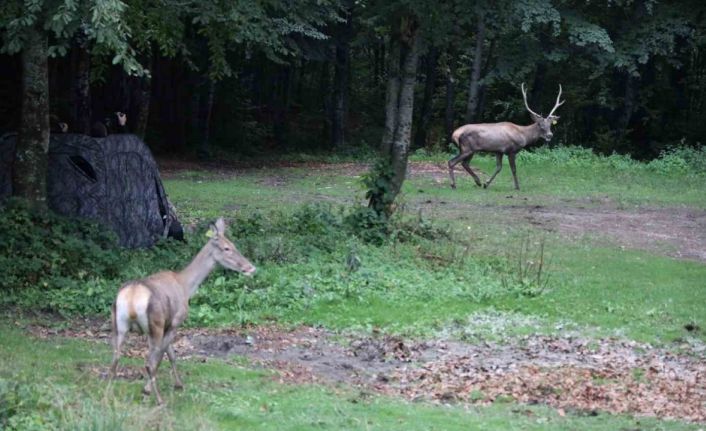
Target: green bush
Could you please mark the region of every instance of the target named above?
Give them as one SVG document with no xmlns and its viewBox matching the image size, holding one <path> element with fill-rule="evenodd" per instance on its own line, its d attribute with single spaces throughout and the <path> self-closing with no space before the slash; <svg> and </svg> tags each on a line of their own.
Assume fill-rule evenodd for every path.
<svg viewBox="0 0 706 431">
<path fill-rule="evenodd" d="M 95 276 L 106 277 L 115 277 L 120 271 L 121 253 L 117 246 L 115 235 L 93 223 L 68 219 L 49 212 L 43 213 L 30 211 L 22 201 L 12 200 L 0 212 L 0 262 L 0 270 L 5 275 L 0 282 L 0 289 L 36 286 L 51 287 L 48 281 L 57 279 L 81 281 Z"/>
<path fill-rule="evenodd" d="M 246 324 L 266 318 L 303 313 L 318 302 L 366 301 L 373 297 L 400 298 L 418 298 L 431 301 L 450 295 L 464 301 L 478 302 L 510 293 L 515 286 L 504 286 L 496 270 L 469 258 L 467 245 L 459 244 L 448 227 L 436 224 L 420 215 L 412 216 L 397 213 L 391 217 L 381 216 L 367 207 L 344 208 L 327 205 L 307 205 L 288 213 L 279 211 L 251 213 L 237 217 L 229 223 L 231 237 L 244 255 L 261 268 L 254 278 L 243 277 L 219 268 L 203 284 L 199 293 L 192 299 L 189 325 Z M 13 206 L 0 213 L 6 233 L 14 240 L 1 246 L 22 258 L 18 265 L 24 269 L 38 262 L 38 269 L 30 275 L 16 270 L 0 304 L 54 312 L 65 316 L 109 314 L 111 304 L 120 286 L 128 280 L 141 278 L 160 270 L 181 270 L 205 243 L 208 223 L 197 226 L 186 243 L 164 240 L 150 249 L 122 250 L 114 248 L 109 238 L 103 238 L 96 227 L 45 215 L 32 215 L 24 208 Z M 56 244 L 56 256 L 47 257 L 40 252 L 45 243 Z M 14 271 L 9 260 L 5 260 L 6 272 Z M 52 267 L 53 258 L 67 264 Z M 41 227 L 47 224 L 53 227 L 48 230 Z"/>
</svg>

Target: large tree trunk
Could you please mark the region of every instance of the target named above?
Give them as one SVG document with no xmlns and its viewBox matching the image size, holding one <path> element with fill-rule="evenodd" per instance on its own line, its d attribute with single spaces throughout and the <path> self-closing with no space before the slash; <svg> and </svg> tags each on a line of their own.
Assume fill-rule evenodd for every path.
<svg viewBox="0 0 706 431">
<path fill-rule="evenodd" d="M 402 78 L 400 90 L 398 116 L 394 139 L 393 143 L 391 160 L 393 169 L 392 190 L 393 196 L 397 195 L 401 189 L 406 173 L 410 143 L 413 115 L 414 93 L 419 52 L 420 48 L 420 37 L 414 34 L 410 49 L 406 56 L 402 70 Z"/>
<path fill-rule="evenodd" d="M 382 155 L 389 160 L 389 183 L 386 190 L 380 190 L 376 193 L 371 193 L 369 206 L 380 214 L 390 215 L 393 211 L 394 200 L 400 191 L 406 175 L 407 164 L 410 145 L 413 116 L 414 92 L 416 80 L 416 73 L 421 41 L 416 31 L 412 29 L 408 46 L 403 50 L 397 50 L 404 53 L 400 74 L 390 74 L 388 81 L 388 91 L 386 115 L 395 115 L 391 118 L 386 118 L 386 129 L 384 133 L 383 147 L 390 151 Z M 392 64 L 396 63 L 399 68 L 399 63 L 392 60 Z M 397 43 L 397 48 L 401 48 Z M 395 106 L 390 106 L 395 102 Z"/>
<path fill-rule="evenodd" d="M 48 40 L 43 31 L 35 26 L 25 31 L 25 47 L 21 54 L 22 72 L 22 96 L 21 119 L 15 159 L 13 170 L 13 195 L 28 199 L 35 208 L 41 210 L 46 208 L 46 177 L 49 142 L 49 102 L 48 79 Z"/>
<path fill-rule="evenodd" d="M 479 103 L 479 84 L 482 64 L 483 47 L 485 35 L 485 26 L 483 14 L 479 12 L 478 16 L 475 47 L 473 54 L 473 65 L 471 69 L 467 107 L 465 119 L 465 123 L 474 123 L 477 119 L 477 110 Z"/>
<path fill-rule="evenodd" d="M 433 109 L 433 97 L 435 88 L 437 73 L 437 64 L 439 56 L 439 50 L 433 45 L 427 55 L 425 60 L 425 88 L 419 120 L 415 135 L 414 144 L 414 148 L 421 148 L 427 146 L 428 128 L 431 121 L 431 116 Z"/>
<path fill-rule="evenodd" d="M 350 43 L 352 27 L 352 11 L 349 9 L 347 20 L 342 28 L 336 44 L 335 53 L 335 67 L 332 116 L 331 127 L 331 146 L 334 148 L 342 148 L 345 144 L 345 132 L 347 112 L 347 98 L 350 67 Z"/>
</svg>

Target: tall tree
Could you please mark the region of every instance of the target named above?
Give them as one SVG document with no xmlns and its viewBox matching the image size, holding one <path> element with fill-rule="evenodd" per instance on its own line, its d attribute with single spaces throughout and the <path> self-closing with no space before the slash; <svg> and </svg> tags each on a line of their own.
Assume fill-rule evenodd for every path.
<svg viewBox="0 0 706 431">
<path fill-rule="evenodd" d="M 385 128 L 381 149 L 387 172 L 380 172 L 388 179 L 385 187 L 369 192 L 369 206 L 379 214 L 384 214 L 388 215 L 392 213 L 394 200 L 401 190 L 406 174 L 412 127 L 414 96 L 418 59 L 420 54 L 422 39 L 420 34 L 419 23 L 415 15 L 402 15 L 394 24 L 397 28 L 390 42 L 391 48 L 385 112 Z"/>
<path fill-rule="evenodd" d="M 346 119 L 348 108 L 349 74 L 350 74 L 350 42 L 353 36 L 353 2 L 349 1 L 346 7 L 345 19 L 344 23 L 340 24 L 335 39 L 334 79 L 333 98 L 333 105 L 331 113 L 331 143 L 333 148 L 342 148 L 345 144 L 345 137 Z"/>
<path fill-rule="evenodd" d="M 0 3 L 0 30 L 2 37 L 1 52 L 10 54 L 21 53 L 23 67 L 22 116 L 16 150 L 16 161 L 13 171 L 13 194 L 27 199 L 38 209 L 46 208 L 46 171 L 49 142 L 49 105 L 47 60 L 49 56 L 65 55 L 71 39 L 81 27 L 103 52 L 114 54 L 113 62 L 122 64 L 127 73 L 140 73 L 144 71 L 134 57 L 134 53 L 128 43 L 130 32 L 123 19 L 125 4 L 117 0 L 91 0 L 84 4 L 53 1 L 27 3 L 19 0 L 10 0 Z M 52 45 L 48 44 L 51 35 Z"/>
</svg>

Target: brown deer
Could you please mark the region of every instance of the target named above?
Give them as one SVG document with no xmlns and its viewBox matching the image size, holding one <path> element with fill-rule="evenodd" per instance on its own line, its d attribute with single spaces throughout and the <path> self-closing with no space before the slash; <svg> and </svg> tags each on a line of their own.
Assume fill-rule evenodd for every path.
<svg viewBox="0 0 706 431">
<path fill-rule="evenodd" d="M 183 385 L 177 373 L 175 362 L 175 353 L 171 344 L 176 334 L 176 330 L 187 318 L 189 307 L 189 300 L 195 293 L 202 282 L 218 264 L 228 269 L 240 272 L 250 277 L 257 269 L 240 253 L 232 242 L 225 236 L 226 226 L 223 219 L 219 218 L 209 231 L 210 239 L 189 264 L 180 272 L 165 271 L 156 273 L 143 279 L 125 283 L 119 291 L 112 309 L 112 343 L 114 351 L 110 374 L 111 381 L 115 376 L 120 356 L 120 349 L 127 333 L 131 329 L 148 334 L 149 351 L 146 358 L 146 369 L 148 380 L 144 387 L 143 392 L 148 395 L 154 391 L 158 404 L 162 404 L 156 381 L 157 371 L 165 352 L 171 364 L 176 389 L 182 389 Z"/>
<path fill-rule="evenodd" d="M 462 166 L 473 178 L 477 186 L 481 186 L 481 181 L 470 167 L 469 163 L 476 152 L 496 153 L 496 170 L 488 180 L 482 186 L 486 189 L 501 170 L 503 156 L 507 154 L 514 181 L 515 189 L 519 190 L 519 184 L 517 179 L 515 161 L 516 153 L 540 138 L 550 141 L 553 135 L 551 125 L 555 124 L 560 117 L 553 115 L 557 108 L 565 102 L 560 100 L 563 89 L 560 84 L 556 103 L 547 117 L 543 117 L 531 110 L 528 104 L 526 91 L 523 82 L 521 89 L 526 108 L 535 124 L 523 126 L 508 122 L 476 124 L 470 124 L 459 127 L 452 133 L 452 140 L 460 151 L 459 155 L 449 160 L 448 165 L 452 188 L 456 188 L 454 173 L 454 168 L 460 161 Z"/>
</svg>

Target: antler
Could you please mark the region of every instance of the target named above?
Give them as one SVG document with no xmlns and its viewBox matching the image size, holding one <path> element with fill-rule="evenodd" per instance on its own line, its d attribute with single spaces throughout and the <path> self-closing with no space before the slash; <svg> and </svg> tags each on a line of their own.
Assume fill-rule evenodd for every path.
<svg viewBox="0 0 706 431">
<path fill-rule="evenodd" d="M 551 117 L 556 109 L 564 103 L 566 101 L 560 101 L 560 99 L 562 92 L 562 87 L 560 83 L 559 85 L 559 91 L 554 108 L 551 111 L 547 117 Z"/>
<path fill-rule="evenodd" d="M 526 107 L 527 110 L 532 114 L 538 117 L 540 117 L 542 116 L 538 114 L 530 109 L 530 108 L 527 101 L 527 97 L 526 90 L 524 86 L 525 85 L 524 82 L 521 85 L 521 90 L 523 95 L 524 103 Z"/>
</svg>

